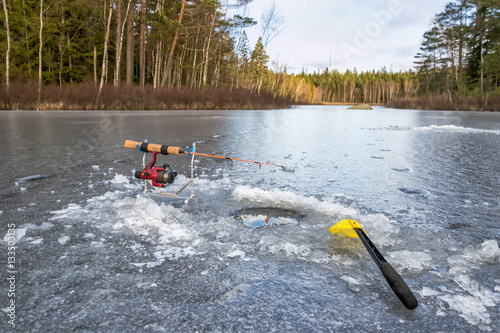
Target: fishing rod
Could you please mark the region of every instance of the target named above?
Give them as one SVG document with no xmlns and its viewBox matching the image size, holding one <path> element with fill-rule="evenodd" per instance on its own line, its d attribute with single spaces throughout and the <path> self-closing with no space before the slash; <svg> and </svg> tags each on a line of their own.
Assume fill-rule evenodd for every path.
<svg viewBox="0 0 500 333">
<path fill-rule="evenodd" d="M 282 168 L 285 172 L 288 169 L 284 166 L 270 163 L 253 161 L 249 160 L 242 159 L 229 157 L 214 155 L 205 154 L 199 153 L 194 152 L 184 151 L 184 153 L 189 154 L 200 156 L 210 157 L 215 158 L 230 160 L 235 161 L 239 161 L 244 162 L 257 164 L 261 167 L 263 165 L 273 166 Z"/>
<path fill-rule="evenodd" d="M 152 181 L 153 186 L 163 187 L 167 184 L 172 184 L 177 174 L 176 172 L 171 170 L 167 163 L 162 167 L 155 167 L 156 159 L 156 154 L 169 155 L 173 155 L 180 156 L 184 154 L 200 156 L 223 159 L 227 160 L 244 162 L 258 164 L 260 168 L 264 165 L 279 167 L 286 171 L 287 171 L 287 167 L 280 165 L 271 163 L 255 161 L 223 156 L 197 153 L 192 149 L 187 148 L 184 151 L 182 148 L 173 146 L 154 144 L 146 142 L 140 142 L 129 140 L 124 141 L 124 148 L 136 149 L 145 153 L 153 153 L 153 161 L 141 171 L 137 171 L 135 175 L 138 178 Z"/>
</svg>

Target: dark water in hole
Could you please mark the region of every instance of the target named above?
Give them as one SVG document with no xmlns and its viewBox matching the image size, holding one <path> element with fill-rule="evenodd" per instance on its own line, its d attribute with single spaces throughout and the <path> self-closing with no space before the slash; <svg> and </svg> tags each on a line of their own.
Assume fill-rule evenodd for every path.
<svg viewBox="0 0 500 333">
<path fill-rule="evenodd" d="M 16 236 L 15 265 L 1 270 L 0 305 L 6 314 L 0 320 L 0 331 L 11 330 L 9 302 L 15 300 L 15 331 L 163 332 L 206 332 L 447 331 L 499 331 L 500 274 L 498 249 L 500 210 L 500 113 L 410 111 L 378 108 L 372 111 L 349 111 L 344 107 L 330 106 L 258 111 L 92 112 L 0 112 L 1 161 L 0 212 L 4 262 L 8 263 L 8 225 L 15 226 Z M 142 167 L 142 153 L 122 147 L 125 139 L 184 147 L 196 142 L 198 152 L 280 164 L 294 172 L 283 172 L 281 168 L 202 157 L 195 157 L 195 189 L 200 204 L 190 203 L 186 210 L 182 201 L 141 197 L 142 183 L 133 178 L 134 171 Z M 395 296 L 360 242 L 330 234 L 327 228 L 344 218 L 358 219 L 374 243 L 410 286 L 420 303 L 415 311 L 406 310 Z M 259 208 L 298 214 L 299 222 L 251 229 L 233 217 L 235 212 L 250 209 L 259 214 Z M 169 190 L 176 192 L 189 178 L 189 156 L 160 156 L 159 164 L 167 163 L 180 174 Z M 15 296 L 9 296 L 9 274 L 15 268 Z"/>
</svg>

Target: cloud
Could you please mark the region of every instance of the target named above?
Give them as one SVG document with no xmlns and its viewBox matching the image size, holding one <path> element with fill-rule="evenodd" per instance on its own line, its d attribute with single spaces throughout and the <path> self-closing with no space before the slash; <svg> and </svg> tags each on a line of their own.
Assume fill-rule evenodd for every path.
<svg viewBox="0 0 500 333">
<path fill-rule="evenodd" d="M 413 68 L 413 55 L 418 52 L 423 33 L 430 28 L 431 19 L 443 9 L 448 0 L 428 0 L 414 1 L 392 0 L 358 0 L 342 1 L 320 0 L 275 0 L 276 11 L 285 18 L 287 28 L 276 37 L 268 47 L 267 51 L 272 60 L 278 58 L 281 63 L 286 63 L 289 71 L 299 72 L 304 68 L 311 72 L 324 69 L 329 65 L 331 52 L 332 67 L 342 71 L 356 67 L 360 71 L 379 69 L 383 66 L 389 68 L 392 64 L 395 71 Z M 255 0 L 247 6 L 247 15 L 259 21 L 263 13 L 269 10 L 272 4 L 270 0 Z M 260 32 L 258 26 L 248 30 L 251 47 L 256 43 Z"/>
</svg>

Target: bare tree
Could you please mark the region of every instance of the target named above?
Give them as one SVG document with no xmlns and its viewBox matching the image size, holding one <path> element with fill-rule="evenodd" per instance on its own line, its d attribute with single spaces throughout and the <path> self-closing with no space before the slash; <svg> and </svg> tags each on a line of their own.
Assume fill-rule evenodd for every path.
<svg viewBox="0 0 500 333">
<path fill-rule="evenodd" d="M 111 3 L 110 6 L 108 20 L 105 34 L 104 47 L 103 60 L 102 67 L 102 71 L 99 89 L 97 97 L 97 103 L 99 100 L 100 96 L 102 88 L 103 88 L 106 75 L 107 71 L 108 55 L 108 49 L 109 37 L 113 7 Z"/>
<path fill-rule="evenodd" d="M 135 0 L 133 0 L 131 4 L 133 10 L 129 10 L 129 13 L 127 21 L 127 45 L 126 74 L 126 84 L 131 86 L 132 82 L 133 71 L 134 55 L 134 28 Z"/>
<path fill-rule="evenodd" d="M 127 21 L 127 19 L 124 19 L 121 28 L 118 24 L 117 30 L 118 36 L 117 35 L 116 58 L 116 64 L 114 80 L 114 85 L 117 86 L 119 85 L 120 75 L 120 67 L 122 51 L 123 41 L 124 32 Z M 128 3 L 125 15 L 126 18 L 128 18 L 128 14 L 129 12 L 132 0 L 129 0 Z"/>
<path fill-rule="evenodd" d="M 121 55 L 119 51 L 121 35 L 121 31 L 122 19 L 125 24 L 126 19 L 126 15 L 124 21 L 122 18 L 122 0 L 115 0 L 116 14 L 116 38 L 115 45 L 116 49 L 115 56 L 115 63 L 114 80 L 113 82 L 114 86 L 118 86 L 119 66 L 120 59 L 119 59 Z"/>
<path fill-rule="evenodd" d="M 5 14 L 5 21 L 7 40 L 6 61 L 6 87 L 7 95 L 9 92 L 9 85 L 10 85 L 9 81 L 9 77 L 10 73 L 9 74 L 10 56 L 10 50 L 11 46 L 10 39 L 10 31 L 8 17 L 8 12 L 6 2 L 6 0 L 3 0 L 3 6 Z"/>
<path fill-rule="evenodd" d="M 40 21 L 39 40 L 39 68 L 38 89 L 38 95 L 37 102 L 39 105 L 41 97 L 42 76 L 42 55 L 43 41 L 42 37 L 43 27 L 43 0 L 40 0 L 40 12 L 39 17 Z"/>
<path fill-rule="evenodd" d="M 145 63 L 146 59 L 145 54 L 145 45 L 146 13 L 146 0 L 141 0 L 141 16 L 140 20 L 139 51 L 139 72 L 140 86 L 144 88 L 145 82 Z"/>
<path fill-rule="evenodd" d="M 270 42 L 282 32 L 285 27 L 285 21 L 284 17 L 278 14 L 276 10 L 275 1 L 272 5 L 268 12 L 263 14 L 261 18 L 262 22 L 261 32 L 262 38 L 262 44 L 266 49 Z"/>
</svg>

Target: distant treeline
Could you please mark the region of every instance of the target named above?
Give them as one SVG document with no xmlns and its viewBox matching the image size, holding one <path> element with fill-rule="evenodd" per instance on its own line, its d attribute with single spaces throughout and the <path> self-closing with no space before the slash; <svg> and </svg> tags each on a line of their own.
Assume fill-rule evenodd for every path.
<svg viewBox="0 0 500 333">
<path fill-rule="evenodd" d="M 419 89 L 419 80 L 417 75 L 413 71 L 395 73 L 389 72 L 384 67 L 381 71 L 361 72 L 347 70 L 343 74 L 335 70 L 331 71 L 327 69 L 322 73 L 307 74 L 303 73 L 297 76 L 309 87 L 307 94 L 304 91 L 300 96 L 303 100 L 312 103 L 319 103 L 323 102 L 332 103 L 355 103 L 384 104 L 399 97 L 412 97 L 417 96 Z"/>
</svg>

